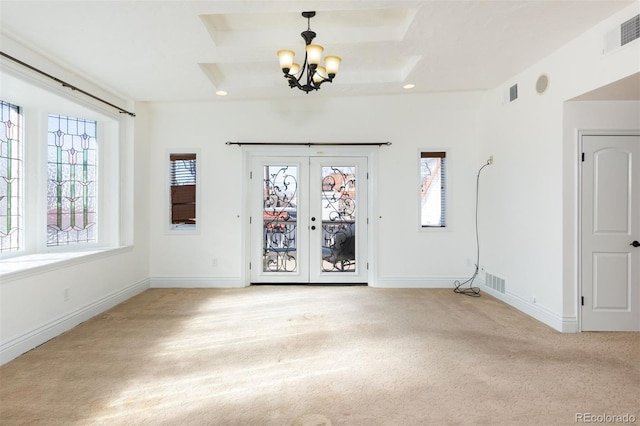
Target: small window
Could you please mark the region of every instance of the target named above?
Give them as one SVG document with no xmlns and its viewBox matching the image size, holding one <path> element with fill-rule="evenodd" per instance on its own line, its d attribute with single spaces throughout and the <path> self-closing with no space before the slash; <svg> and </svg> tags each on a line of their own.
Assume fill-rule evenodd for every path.
<svg viewBox="0 0 640 426">
<path fill-rule="evenodd" d="M 20 107 L 0 100 L 0 253 L 3 253 L 20 250 L 22 223 L 21 205 L 22 185 L 22 140 L 21 135 L 22 119 Z"/>
<path fill-rule="evenodd" d="M 420 205 L 421 227 L 446 227 L 446 184 L 445 180 L 446 172 L 446 152 L 422 152 L 420 160 Z"/>
<path fill-rule="evenodd" d="M 170 181 L 171 215 L 171 224 L 173 229 L 184 227 L 191 228 L 195 227 L 196 221 L 196 168 L 197 162 L 195 153 L 187 153 L 185 154 L 170 154 Z"/>
</svg>

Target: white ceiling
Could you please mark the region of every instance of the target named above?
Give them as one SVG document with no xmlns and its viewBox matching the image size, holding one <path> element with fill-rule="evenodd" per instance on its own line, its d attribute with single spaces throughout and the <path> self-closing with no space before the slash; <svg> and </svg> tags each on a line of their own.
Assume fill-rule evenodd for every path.
<svg viewBox="0 0 640 426">
<path fill-rule="evenodd" d="M 229 93 L 225 99 L 269 98 L 305 96 L 303 92 L 289 88 L 279 68 L 275 51 L 288 47 L 303 57 L 305 44 L 299 34 L 308 28 L 300 12 L 313 9 L 318 13 L 311 21 L 311 29 L 318 34 L 315 41 L 325 47 L 325 53 L 343 57 L 340 71 L 334 82 L 325 84 L 316 96 L 360 95 L 406 93 L 402 86 L 407 83 L 415 84 L 414 92 L 462 91 L 492 88 L 505 81 L 627 5 L 634 0 L 485 0 L 463 1 L 458 0 L 370 1 L 366 0 L 266 1 L 91 1 L 62 1 L 0 0 L 0 27 L 4 34 L 36 50 L 60 64 L 117 93 L 137 101 L 221 100 L 214 93 L 221 88 Z"/>
</svg>

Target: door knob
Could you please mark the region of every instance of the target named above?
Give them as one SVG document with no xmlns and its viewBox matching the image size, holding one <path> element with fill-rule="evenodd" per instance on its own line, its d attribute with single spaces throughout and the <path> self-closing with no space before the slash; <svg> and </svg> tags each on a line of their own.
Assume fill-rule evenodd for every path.
<svg viewBox="0 0 640 426">
<path fill-rule="evenodd" d="M 311 217 L 311 221 L 315 221 L 317 219 L 315 217 Z"/>
<path fill-rule="evenodd" d="M 315 226 L 311 226 L 311 230 L 315 230 L 317 228 Z"/>
<path fill-rule="evenodd" d="M 640 247 L 640 242 L 636 241 L 634 241 L 629 245 L 631 245 L 635 247 Z"/>
</svg>

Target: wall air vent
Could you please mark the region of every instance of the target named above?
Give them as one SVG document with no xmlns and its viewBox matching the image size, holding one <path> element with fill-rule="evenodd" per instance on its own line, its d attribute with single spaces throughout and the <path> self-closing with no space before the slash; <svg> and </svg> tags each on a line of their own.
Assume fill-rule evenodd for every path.
<svg viewBox="0 0 640 426">
<path fill-rule="evenodd" d="M 515 84 L 509 88 L 509 98 L 510 102 L 511 102 L 515 101 L 518 97 L 518 88 L 517 84 Z"/>
<path fill-rule="evenodd" d="M 517 100 L 518 98 L 518 84 L 513 84 L 513 85 L 504 89 L 503 88 L 502 99 L 502 105 L 505 106 Z"/>
<path fill-rule="evenodd" d="M 621 46 L 623 46 L 630 42 L 640 38 L 640 15 L 636 15 L 636 16 L 621 24 Z"/>
<path fill-rule="evenodd" d="M 485 273 L 485 286 L 490 288 L 502 294 L 505 294 L 505 280 L 489 273 Z"/>
<path fill-rule="evenodd" d="M 604 35 L 603 46 L 603 54 L 609 53 L 627 44 L 640 38 L 640 15 L 636 15 L 636 16 L 624 22 L 608 32 Z"/>
</svg>

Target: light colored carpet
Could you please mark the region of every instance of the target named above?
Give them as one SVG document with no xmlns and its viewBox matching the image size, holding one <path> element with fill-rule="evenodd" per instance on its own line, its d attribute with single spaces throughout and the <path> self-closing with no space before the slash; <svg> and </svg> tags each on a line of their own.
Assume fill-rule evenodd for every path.
<svg viewBox="0 0 640 426">
<path fill-rule="evenodd" d="M 152 289 L 83 324 L 0 368 L 0 422 L 4 425 L 29 424 L 56 425 L 92 424 L 209 425 L 529 425 L 576 424 L 576 413 L 623 415 L 640 416 L 640 333 L 597 333 L 561 334 L 489 296 L 473 298 L 438 289 L 397 290 L 356 287 L 256 286 L 243 289 Z"/>
</svg>

